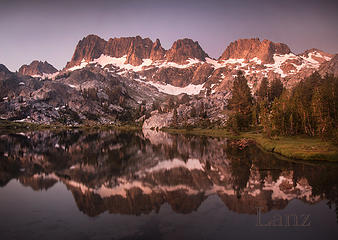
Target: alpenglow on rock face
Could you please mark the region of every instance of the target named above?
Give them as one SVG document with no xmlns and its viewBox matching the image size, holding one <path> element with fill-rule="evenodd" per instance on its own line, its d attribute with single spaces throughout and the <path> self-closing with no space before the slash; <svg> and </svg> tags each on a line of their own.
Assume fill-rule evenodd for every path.
<svg viewBox="0 0 338 240">
<path fill-rule="evenodd" d="M 30 64 L 21 66 L 19 70 L 19 73 L 23 75 L 36 76 L 41 76 L 44 74 L 49 74 L 56 73 L 58 70 L 53 66 L 46 61 L 44 62 L 35 60 Z"/>
<path fill-rule="evenodd" d="M 282 43 L 274 43 L 268 40 L 261 41 L 257 38 L 253 38 L 251 39 L 240 39 L 234 42 L 230 43 L 230 44 L 219 59 L 221 60 L 236 59 L 246 59 L 244 60 L 252 59 L 256 57 L 264 63 L 274 63 L 273 56 L 275 54 L 288 54 L 292 52 L 287 45 Z"/>
<path fill-rule="evenodd" d="M 185 64 L 186 62 L 189 58 L 193 59 L 197 59 L 205 62 L 205 58 L 209 56 L 202 49 L 197 41 L 195 43 L 194 41 L 190 39 L 185 38 L 175 41 L 171 48 L 167 51 L 166 56 L 167 61 L 181 64 Z"/>
<path fill-rule="evenodd" d="M 100 57 L 103 54 L 111 57 L 120 58 L 126 55 L 126 64 L 130 64 L 136 66 L 141 64 L 143 59 L 159 60 L 164 58 L 165 51 L 162 47 L 160 41 L 157 39 L 154 44 L 148 37 L 144 39 L 139 36 L 131 37 L 111 38 L 107 41 L 95 35 L 89 35 L 82 39 L 77 45 L 71 61 L 67 64 L 66 69 L 80 64 L 83 59 L 88 62 L 95 59 Z"/>
<path fill-rule="evenodd" d="M 190 39 L 181 39 L 176 41 L 171 48 L 167 51 L 162 47 L 159 38 L 154 42 L 148 38 L 141 38 L 140 36 L 132 37 L 111 38 L 107 41 L 95 35 L 89 35 L 82 39 L 77 45 L 71 61 L 67 64 L 66 69 L 80 64 L 84 60 L 89 62 L 100 57 L 102 54 L 110 57 L 119 58 L 126 56 L 125 64 L 130 64 L 134 66 L 142 65 L 144 59 L 149 59 L 153 61 L 160 60 L 167 60 L 168 62 L 172 62 L 180 64 L 185 64 L 189 58 L 204 61 L 208 55 L 205 53 L 198 43 Z"/>
<path fill-rule="evenodd" d="M 250 87 L 255 91 L 263 77 L 267 77 L 270 81 L 276 78 L 284 78 L 284 87 L 292 87 L 303 78 L 308 76 L 333 57 L 332 55 L 317 49 L 310 49 L 301 54 L 295 55 L 286 44 L 273 42 L 269 40 L 262 41 L 257 38 L 247 39 L 240 39 L 229 44 L 226 49 L 218 60 L 210 58 L 197 42 L 186 38 L 175 41 L 169 50 L 165 50 L 158 39 L 154 42 L 148 38 L 132 37 L 111 38 L 107 41 L 95 35 L 88 35 L 77 44 L 74 55 L 63 71 L 72 71 L 80 69 L 92 64 L 106 69 L 119 75 L 148 83 L 163 92 L 176 95 L 186 92 L 182 89 L 178 89 L 177 94 L 165 89 L 186 88 L 191 85 L 197 89 L 193 94 L 198 94 L 204 89 L 211 88 L 211 94 L 228 91 L 232 81 L 240 69 L 248 79 Z"/>
</svg>

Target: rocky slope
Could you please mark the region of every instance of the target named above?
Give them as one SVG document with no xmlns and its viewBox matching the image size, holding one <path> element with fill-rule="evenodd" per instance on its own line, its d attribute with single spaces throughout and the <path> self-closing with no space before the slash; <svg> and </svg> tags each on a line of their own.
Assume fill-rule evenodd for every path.
<svg viewBox="0 0 338 240">
<path fill-rule="evenodd" d="M 44 62 L 35 60 L 28 65 L 24 65 L 20 67 L 19 72 L 19 73 L 23 75 L 27 75 L 35 77 L 41 77 L 45 74 L 52 74 L 58 72 L 58 70 L 46 61 Z"/>
</svg>

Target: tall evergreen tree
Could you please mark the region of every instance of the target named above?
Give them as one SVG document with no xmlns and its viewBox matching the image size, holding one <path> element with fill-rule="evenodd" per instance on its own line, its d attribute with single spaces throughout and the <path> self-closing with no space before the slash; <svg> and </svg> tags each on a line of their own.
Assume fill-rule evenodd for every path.
<svg viewBox="0 0 338 240">
<path fill-rule="evenodd" d="M 243 129 L 248 127 L 251 122 L 252 112 L 251 114 L 252 109 L 253 101 L 251 94 L 250 89 L 247 83 L 247 80 L 241 71 L 239 71 L 236 78 L 234 80 L 232 91 L 232 96 L 230 100 L 229 99 L 229 104 L 228 106 L 229 110 L 232 110 L 232 113 L 230 117 L 233 121 L 237 121 L 236 125 L 239 127 L 239 130 Z"/>
<path fill-rule="evenodd" d="M 275 79 L 271 82 L 271 85 L 269 91 L 269 101 L 271 102 L 276 98 L 277 98 L 282 95 L 283 89 L 283 84 L 280 80 L 280 79 L 277 78 Z"/>
<path fill-rule="evenodd" d="M 269 86 L 268 79 L 265 77 L 264 77 L 261 82 L 259 89 L 258 89 L 256 94 L 257 94 L 258 101 L 260 101 L 264 99 L 267 99 L 269 94 Z"/>
</svg>

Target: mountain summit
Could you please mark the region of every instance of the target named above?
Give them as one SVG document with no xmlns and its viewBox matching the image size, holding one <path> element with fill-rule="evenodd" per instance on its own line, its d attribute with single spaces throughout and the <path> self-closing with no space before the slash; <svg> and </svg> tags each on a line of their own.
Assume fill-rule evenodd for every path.
<svg viewBox="0 0 338 240">
<path fill-rule="evenodd" d="M 208 56 L 200 46 L 198 42 L 187 38 L 183 38 L 185 39 L 180 39 L 174 42 L 171 48 L 167 51 L 166 56 L 167 61 L 169 62 L 173 62 L 181 64 L 185 64 L 186 62 L 189 58 L 198 60 L 205 61 L 205 58 L 208 57 Z"/>
<path fill-rule="evenodd" d="M 66 68 L 70 68 L 79 64 L 83 61 L 89 62 L 100 57 L 102 54 L 108 56 L 116 58 L 120 58 L 126 55 L 126 60 L 125 64 L 130 64 L 136 66 L 142 64 L 142 59 L 146 59 L 157 60 L 164 58 L 165 51 L 162 47 L 160 41 L 157 39 L 154 44 L 148 37 L 144 39 L 139 36 L 131 37 L 111 38 L 107 41 L 95 35 L 88 35 L 88 36 L 79 41 L 74 52 L 73 56 L 71 60 L 67 65 Z"/>
<path fill-rule="evenodd" d="M 46 61 L 43 61 L 45 62 L 34 60 L 36 61 L 34 61 L 30 63 L 32 64 L 20 66 L 19 73 L 23 75 L 36 76 L 41 76 L 44 74 L 49 74 L 56 73 L 58 70 L 53 66 Z"/>
<path fill-rule="evenodd" d="M 262 41 L 258 38 L 254 38 L 250 39 L 240 39 L 230 43 L 230 44 L 226 49 L 219 59 L 221 60 L 236 59 L 246 59 L 244 60 L 252 59 L 256 57 L 264 63 L 274 63 L 273 55 L 278 54 L 282 55 L 291 53 L 290 48 L 286 44 L 280 43 L 275 43 L 269 40 L 264 40 Z"/>
<path fill-rule="evenodd" d="M 80 64 L 82 61 L 89 62 L 100 57 L 102 54 L 110 57 L 117 58 L 126 57 L 124 64 L 130 64 L 134 66 L 138 66 L 142 64 L 144 59 L 149 59 L 153 61 L 164 60 L 180 64 L 184 64 L 190 58 L 204 61 L 208 55 L 206 54 L 197 42 L 186 38 L 175 41 L 171 48 L 167 51 L 162 47 L 159 38 L 154 42 L 148 38 L 141 38 L 140 36 L 132 37 L 111 38 L 107 41 L 95 35 L 89 35 L 78 42 L 72 58 L 66 67 L 67 69 Z"/>
</svg>

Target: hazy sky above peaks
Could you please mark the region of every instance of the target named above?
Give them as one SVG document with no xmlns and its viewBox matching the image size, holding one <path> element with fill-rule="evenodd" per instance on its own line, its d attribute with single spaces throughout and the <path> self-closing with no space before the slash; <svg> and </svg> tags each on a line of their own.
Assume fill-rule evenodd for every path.
<svg viewBox="0 0 338 240">
<path fill-rule="evenodd" d="M 202 47 L 211 57 L 218 58 L 229 43 L 239 38 L 248 38 L 257 37 L 287 44 L 295 54 L 310 48 L 317 48 L 332 53 L 338 53 L 338 1 L 330 0 L 315 1 L 311 0 L 285 0 L 281 1 L 269 0 L 203 0 L 170 0 L 166 1 L 154 0 L 84 0 L 80 1 L 70 0 L 0 0 L 0 63 L 5 64 L 10 70 L 15 71 L 23 64 L 28 64 L 34 60 L 46 60 L 60 70 L 71 58 L 78 41 L 88 34 L 96 34 L 107 40 L 111 37 L 136 36 L 148 37 L 154 40 L 159 37 L 164 48 L 168 50 L 176 39 L 187 37 L 199 42 Z"/>
</svg>

